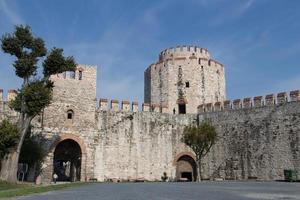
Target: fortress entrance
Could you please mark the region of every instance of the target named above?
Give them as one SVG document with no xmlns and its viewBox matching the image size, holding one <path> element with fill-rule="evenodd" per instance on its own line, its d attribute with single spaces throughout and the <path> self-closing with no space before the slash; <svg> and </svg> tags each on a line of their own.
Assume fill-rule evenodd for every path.
<svg viewBox="0 0 300 200">
<path fill-rule="evenodd" d="M 187 155 L 183 155 L 177 160 L 176 167 L 176 179 L 179 181 L 187 181 L 191 182 L 192 181 L 196 181 L 197 175 L 197 166 L 195 160 L 191 157 Z"/>
<path fill-rule="evenodd" d="M 79 144 L 75 141 L 71 139 L 66 139 L 62 141 L 56 146 L 54 153 L 53 168 L 54 169 L 53 173 L 56 173 L 58 176 L 57 181 L 72 181 L 70 182 L 79 181 L 80 182 L 82 153 Z"/>
</svg>

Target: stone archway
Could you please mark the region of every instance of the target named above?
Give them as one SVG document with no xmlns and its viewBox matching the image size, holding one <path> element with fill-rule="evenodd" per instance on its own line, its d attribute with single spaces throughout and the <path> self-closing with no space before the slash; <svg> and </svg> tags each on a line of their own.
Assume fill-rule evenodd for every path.
<svg viewBox="0 0 300 200">
<path fill-rule="evenodd" d="M 81 173 L 82 152 L 80 147 L 78 143 L 75 141 L 71 139 L 67 139 L 62 141 L 55 147 L 53 162 L 53 173 L 57 174 L 58 176 L 57 181 L 69 181 L 73 182 L 76 181 L 80 181 Z"/>
<path fill-rule="evenodd" d="M 181 153 L 183 154 L 178 155 L 175 161 L 176 169 L 176 180 L 179 181 L 196 181 L 197 179 L 197 165 L 194 157 L 195 156 L 190 153 L 186 153 L 188 154 Z"/>
<path fill-rule="evenodd" d="M 45 160 L 49 159 L 48 164 L 49 162 L 49 168 L 46 168 L 43 176 L 45 181 L 51 181 L 53 176 L 53 174 L 55 171 L 55 161 L 57 160 L 61 160 L 65 159 L 64 156 L 57 156 L 61 150 L 59 150 L 56 153 L 57 147 L 64 149 L 63 147 L 66 145 L 66 142 L 64 146 L 64 142 L 68 141 L 72 141 L 72 142 L 66 146 L 70 145 L 70 146 L 72 150 L 72 145 L 73 147 L 78 152 L 74 153 L 77 154 L 78 159 L 80 155 L 80 169 L 79 171 L 78 165 L 79 162 L 76 163 L 75 160 L 73 160 L 74 166 L 77 166 L 77 170 L 73 170 L 72 173 L 73 173 L 71 178 L 70 181 L 87 181 L 88 179 L 86 169 L 86 159 L 87 153 L 85 145 L 81 139 L 77 136 L 73 134 L 60 134 L 57 138 L 52 144 L 49 150 L 49 158 Z M 62 159 L 59 158 L 61 157 Z"/>
</svg>

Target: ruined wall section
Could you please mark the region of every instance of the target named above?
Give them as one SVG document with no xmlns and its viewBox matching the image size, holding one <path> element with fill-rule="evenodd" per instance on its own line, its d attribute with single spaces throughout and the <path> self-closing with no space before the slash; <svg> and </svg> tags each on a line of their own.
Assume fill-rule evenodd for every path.
<svg viewBox="0 0 300 200">
<path fill-rule="evenodd" d="M 158 62 L 151 65 L 145 70 L 145 80 L 144 101 L 147 103 L 165 105 L 168 107 L 168 112 L 172 113 L 174 108 L 177 114 L 178 112 L 178 103 L 186 103 L 186 113 L 197 113 L 197 106 L 200 104 L 225 100 L 226 96 L 225 87 L 225 74 L 223 65 L 210 58 L 210 56 L 207 50 L 202 48 L 191 46 L 177 46 L 179 47 L 166 49 L 160 53 Z"/>
</svg>

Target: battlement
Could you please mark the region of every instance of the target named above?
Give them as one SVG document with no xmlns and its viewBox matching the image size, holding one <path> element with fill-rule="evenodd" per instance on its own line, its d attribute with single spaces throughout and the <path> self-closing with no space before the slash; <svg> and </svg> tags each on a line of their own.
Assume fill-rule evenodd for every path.
<svg viewBox="0 0 300 200">
<path fill-rule="evenodd" d="M 16 97 L 17 93 L 17 91 L 12 89 L 8 90 L 7 95 L 8 96 L 4 97 L 4 90 L 2 89 L 0 89 L 0 102 L 8 102 L 12 100 Z"/>
<path fill-rule="evenodd" d="M 174 59 L 172 58 L 176 59 L 191 58 L 191 59 L 196 58 L 205 58 L 209 59 L 210 57 L 209 53 L 207 49 L 195 46 L 190 46 L 182 45 L 184 46 L 180 46 L 168 48 L 162 51 L 159 55 L 159 62 L 165 60 Z"/>
<path fill-rule="evenodd" d="M 246 109 L 262 107 L 267 106 L 272 106 L 281 105 L 290 102 L 300 101 L 300 93 L 299 89 L 294 91 L 289 92 L 289 96 L 287 92 L 282 92 L 275 95 L 276 94 L 269 94 L 264 96 L 249 97 L 242 99 L 228 100 L 221 102 L 210 103 L 204 104 L 198 106 L 198 113 L 213 112 L 231 110 Z"/>
<path fill-rule="evenodd" d="M 72 80 L 76 81 L 74 80 L 82 81 L 89 80 L 93 77 L 96 77 L 96 73 L 97 67 L 92 65 L 88 65 L 78 64 L 75 71 L 67 71 L 59 74 L 53 75 L 51 76 L 51 80 L 55 81 L 61 79 Z"/>
<path fill-rule="evenodd" d="M 113 99 L 109 101 L 108 99 L 101 98 L 99 101 L 99 107 L 98 109 L 102 111 L 122 112 L 139 112 L 139 103 L 135 101 L 134 102 L 130 102 L 126 100 L 124 100 L 120 102 L 117 100 Z M 143 103 L 142 106 L 142 112 L 148 112 L 167 113 L 168 108 L 166 105 L 152 104 L 147 103 Z"/>
</svg>

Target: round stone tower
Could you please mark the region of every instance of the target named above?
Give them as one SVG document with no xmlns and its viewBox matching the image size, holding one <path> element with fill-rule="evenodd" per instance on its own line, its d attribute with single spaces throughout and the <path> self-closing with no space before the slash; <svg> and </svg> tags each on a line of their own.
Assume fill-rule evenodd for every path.
<svg viewBox="0 0 300 200">
<path fill-rule="evenodd" d="M 145 103 L 157 104 L 164 107 L 167 107 L 169 113 L 183 114 L 188 113 L 197 113 L 197 108 L 200 104 L 224 101 L 226 97 L 225 86 L 225 79 L 224 66 L 211 58 L 207 49 L 202 48 L 195 46 L 178 46 L 175 48 L 169 48 L 163 51 L 159 55 L 159 59 L 156 63 L 152 64 L 145 70 L 144 77 L 144 99 Z"/>
</svg>

